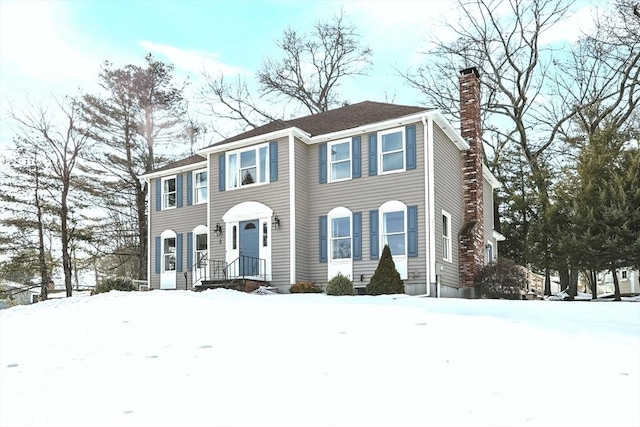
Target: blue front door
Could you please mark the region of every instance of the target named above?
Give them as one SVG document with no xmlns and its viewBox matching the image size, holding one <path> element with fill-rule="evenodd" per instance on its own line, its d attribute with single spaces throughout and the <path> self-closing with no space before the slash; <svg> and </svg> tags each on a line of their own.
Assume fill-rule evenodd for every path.
<svg viewBox="0 0 640 427">
<path fill-rule="evenodd" d="M 244 221 L 239 223 L 240 229 L 240 276 L 255 276 L 259 275 L 259 224 L 258 220 L 254 220 L 250 221 Z"/>
</svg>

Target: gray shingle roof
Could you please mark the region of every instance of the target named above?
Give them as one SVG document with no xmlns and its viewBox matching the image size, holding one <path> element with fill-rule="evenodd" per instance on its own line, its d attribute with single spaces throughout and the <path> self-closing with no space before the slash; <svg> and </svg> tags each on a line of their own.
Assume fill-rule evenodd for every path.
<svg viewBox="0 0 640 427">
<path fill-rule="evenodd" d="M 197 154 L 171 163 L 153 170 L 153 172 L 157 172 L 165 170 L 173 169 L 194 164 L 201 162 L 205 162 L 207 160 L 202 156 Z"/>
<path fill-rule="evenodd" d="M 292 127 L 296 127 L 306 132 L 312 136 L 320 135 L 350 129 L 369 124 L 383 121 L 430 110 L 429 108 L 412 106 L 406 106 L 368 101 L 364 101 L 356 104 L 350 105 L 325 112 L 302 117 L 285 121 L 278 120 L 235 136 L 214 144 L 212 146 L 220 145 Z"/>
</svg>

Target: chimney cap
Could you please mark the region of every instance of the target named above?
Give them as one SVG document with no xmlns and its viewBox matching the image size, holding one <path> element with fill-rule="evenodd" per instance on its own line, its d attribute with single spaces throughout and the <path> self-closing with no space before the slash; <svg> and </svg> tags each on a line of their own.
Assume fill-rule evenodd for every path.
<svg viewBox="0 0 640 427">
<path fill-rule="evenodd" d="M 471 67 L 461 70 L 460 73 L 462 75 L 467 75 L 473 73 L 477 79 L 478 77 L 479 79 L 479 73 L 478 69 L 474 66 L 475 67 Z"/>
</svg>

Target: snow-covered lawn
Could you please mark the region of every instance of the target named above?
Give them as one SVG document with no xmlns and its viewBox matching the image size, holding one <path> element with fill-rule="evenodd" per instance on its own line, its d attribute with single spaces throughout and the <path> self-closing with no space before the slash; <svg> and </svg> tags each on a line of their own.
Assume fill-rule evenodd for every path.
<svg viewBox="0 0 640 427">
<path fill-rule="evenodd" d="M 321 426 L 457 426 L 466 425 L 519 426 L 640 426 L 640 303 L 467 300 L 422 298 L 405 296 L 357 297 L 332 297 L 324 295 L 253 295 L 221 290 L 198 293 L 184 291 L 116 292 L 90 297 L 55 300 L 0 311 L 0 426 Z"/>
</svg>

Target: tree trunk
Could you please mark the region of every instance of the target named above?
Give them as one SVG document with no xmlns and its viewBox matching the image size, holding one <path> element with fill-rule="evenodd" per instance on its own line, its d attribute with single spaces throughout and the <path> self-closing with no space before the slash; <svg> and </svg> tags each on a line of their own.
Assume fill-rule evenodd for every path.
<svg viewBox="0 0 640 427">
<path fill-rule="evenodd" d="M 544 295 L 549 296 L 551 295 L 551 288 L 550 271 L 548 267 L 545 267 L 545 276 L 544 291 Z"/>
<path fill-rule="evenodd" d="M 591 286 L 592 298 L 595 299 L 597 298 L 597 272 L 594 270 L 589 270 L 588 275 L 589 273 L 589 282 Z"/>
<path fill-rule="evenodd" d="M 146 197 L 148 190 L 146 186 L 143 186 L 138 180 L 136 187 L 136 204 L 138 227 L 138 263 L 138 270 L 136 276 L 138 280 L 147 280 L 147 263 L 148 243 L 147 239 L 148 227 L 148 221 L 146 209 Z"/>
<path fill-rule="evenodd" d="M 60 212 L 61 226 L 62 259 L 65 287 L 67 297 L 71 297 L 73 292 L 72 285 L 72 272 L 70 251 L 69 244 L 70 237 L 68 225 L 68 202 L 67 198 L 69 189 L 69 179 L 63 179 L 63 186 L 61 200 L 61 210 Z"/>
<path fill-rule="evenodd" d="M 621 296 L 618 278 L 617 275 L 617 271 L 616 267 L 612 267 L 610 270 L 613 276 L 614 286 L 614 300 L 617 301 L 621 301 Z"/>
<path fill-rule="evenodd" d="M 39 196 L 39 171 L 36 171 L 35 176 L 35 199 L 37 220 L 38 236 L 38 257 L 40 269 L 40 281 L 41 279 L 40 298 L 41 301 L 47 300 L 48 296 L 48 286 L 51 279 L 50 278 L 48 272 L 48 267 L 46 261 L 46 257 L 44 241 L 44 233 L 42 217 L 42 208 Z"/>
</svg>

